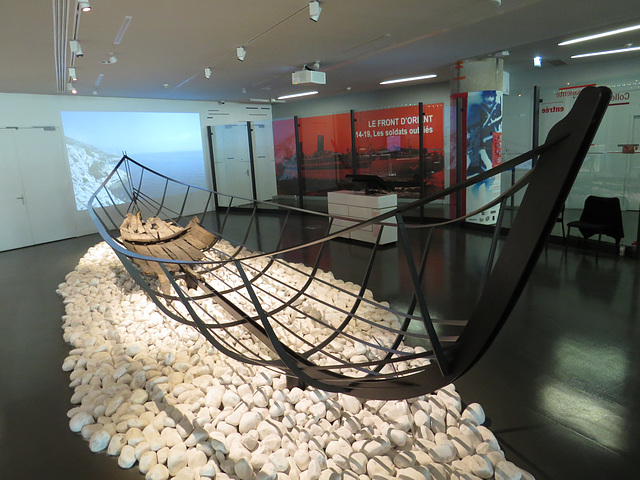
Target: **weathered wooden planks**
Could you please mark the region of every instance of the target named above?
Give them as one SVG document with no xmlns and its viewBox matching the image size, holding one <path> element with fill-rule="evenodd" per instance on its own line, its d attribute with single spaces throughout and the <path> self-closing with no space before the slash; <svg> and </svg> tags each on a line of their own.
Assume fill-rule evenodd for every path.
<svg viewBox="0 0 640 480">
<path fill-rule="evenodd" d="M 216 241 L 216 236 L 202 227 L 197 217 L 192 218 L 186 228 L 154 217 L 143 221 L 139 212 L 135 215 L 128 213 L 120 228 L 121 239 L 124 245 L 128 250 L 141 255 L 162 259 L 184 261 L 198 261 L 205 257 L 203 251 L 211 247 Z M 133 260 L 139 266 L 146 275 L 156 275 L 160 281 L 163 293 L 170 293 L 170 283 L 158 262 L 143 260 Z M 187 267 L 177 263 L 165 263 L 166 268 L 171 272 L 177 272 Z M 189 272 L 193 275 L 193 270 L 188 268 Z"/>
</svg>

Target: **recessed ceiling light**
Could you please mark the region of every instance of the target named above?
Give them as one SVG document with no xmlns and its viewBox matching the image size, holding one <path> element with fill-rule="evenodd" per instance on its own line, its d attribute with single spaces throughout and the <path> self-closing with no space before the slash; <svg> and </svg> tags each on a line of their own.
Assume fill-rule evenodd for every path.
<svg viewBox="0 0 640 480">
<path fill-rule="evenodd" d="M 558 45 L 561 46 L 567 45 L 580 42 L 587 41 L 608 36 L 627 32 L 635 30 L 640 29 L 640 25 L 632 26 L 614 30 L 593 35 L 582 37 L 575 39 L 559 43 Z"/>
<path fill-rule="evenodd" d="M 286 95 L 278 97 L 278 100 L 282 100 L 287 99 L 304 96 L 306 96 L 318 94 L 318 91 L 309 91 L 311 92 L 306 92 L 294 94 Z"/>
<path fill-rule="evenodd" d="M 581 58 L 593 56 L 606 55 L 611 54 L 622 53 L 640 50 L 640 47 L 632 47 L 630 48 L 626 48 L 614 50 L 603 51 L 574 55 L 570 58 Z"/>
<path fill-rule="evenodd" d="M 414 81 L 433 78 L 438 76 L 434 74 L 430 74 L 428 75 L 427 75 L 397 79 L 380 82 L 381 85 L 385 85 L 389 84 Z"/>
<path fill-rule="evenodd" d="M 132 16 L 125 16 L 125 17 L 118 32 L 114 41 L 114 45 L 119 45 L 121 43 L 122 39 L 132 20 Z"/>
</svg>

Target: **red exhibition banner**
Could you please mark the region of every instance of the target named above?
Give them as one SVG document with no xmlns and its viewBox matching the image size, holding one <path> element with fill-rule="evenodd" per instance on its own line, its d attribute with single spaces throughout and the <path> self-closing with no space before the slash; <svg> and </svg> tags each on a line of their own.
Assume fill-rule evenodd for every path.
<svg viewBox="0 0 640 480">
<path fill-rule="evenodd" d="M 377 175 L 394 187 L 400 198 L 419 198 L 422 181 L 427 195 L 444 189 L 444 120 L 444 103 L 433 104 L 423 105 L 423 147 L 425 151 L 425 161 L 424 178 L 420 178 L 420 144 L 419 133 L 420 119 L 418 106 L 409 106 L 359 112 L 355 114 L 355 134 L 358 157 L 357 169 L 360 174 Z"/>
<path fill-rule="evenodd" d="M 353 171 L 353 155 L 351 151 L 351 127 L 349 113 L 302 118 L 298 119 L 301 150 L 299 160 L 304 195 L 324 194 L 328 191 L 348 187 L 347 174 L 353 173 L 377 175 L 393 186 L 400 197 L 418 198 L 423 182 L 426 194 L 444 189 L 444 123 L 443 119 L 444 103 L 423 105 L 423 142 L 425 164 L 421 179 L 419 130 L 420 118 L 418 105 L 375 110 L 355 113 L 355 124 L 356 172 Z M 276 173 L 279 194 L 296 194 L 299 185 L 296 159 L 294 125 L 292 119 L 273 121 Z"/>
</svg>

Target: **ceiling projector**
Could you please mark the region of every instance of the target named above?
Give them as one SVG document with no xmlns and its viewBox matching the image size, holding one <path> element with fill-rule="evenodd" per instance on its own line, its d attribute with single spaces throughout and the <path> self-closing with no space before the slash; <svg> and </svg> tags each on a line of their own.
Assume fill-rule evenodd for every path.
<svg viewBox="0 0 640 480">
<path fill-rule="evenodd" d="M 298 71 L 292 73 L 292 85 L 303 84 L 326 84 L 326 73 L 312 70 L 305 69 Z"/>
</svg>

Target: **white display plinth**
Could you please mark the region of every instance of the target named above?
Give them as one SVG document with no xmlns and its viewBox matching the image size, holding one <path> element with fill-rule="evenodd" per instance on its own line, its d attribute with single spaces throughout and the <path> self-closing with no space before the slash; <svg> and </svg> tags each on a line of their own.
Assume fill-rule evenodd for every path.
<svg viewBox="0 0 640 480">
<path fill-rule="evenodd" d="M 328 213 L 332 215 L 353 218 L 354 221 L 339 219 L 334 219 L 331 231 L 333 233 L 362 221 L 367 220 L 397 208 L 397 194 L 371 194 L 367 195 L 359 191 L 340 190 L 328 193 Z M 340 237 L 356 240 L 375 243 L 382 225 L 370 225 L 344 234 Z M 397 227 L 384 226 L 380 244 L 389 244 L 397 241 Z M 388 219 L 383 223 L 397 223 L 394 217 Z"/>
</svg>

